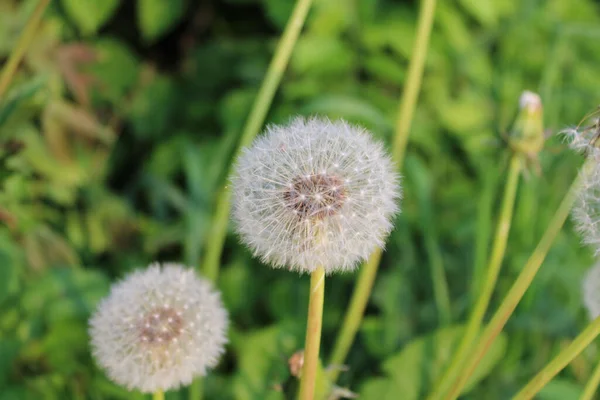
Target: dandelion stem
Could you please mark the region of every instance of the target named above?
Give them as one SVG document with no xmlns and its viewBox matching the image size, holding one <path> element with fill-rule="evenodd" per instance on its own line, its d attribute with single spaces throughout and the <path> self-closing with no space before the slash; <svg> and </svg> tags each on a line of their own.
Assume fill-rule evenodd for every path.
<svg viewBox="0 0 600 400">
<path fill-rule="evenodd" d="M 321 335 L 325 280 L 325 271 L 323 267 L 318 267 L 315 271 L 311 273 L 310 288 L 306 334 L 304 350 L 304 360 L 300 382 L 299 400 L 313 400 L 315 391 Z"/>
<path fill-rule="evenodd" d="M 531 399 L 556 375 L 576 357 L 600 334 L 600 316 L 588 325 L 586 329 L 577 336 L 570 345 L 563 350 L 549 363 L 520 391 L 515 396 L 512 400 L 526 400 Z"/>
<path fill-rule="evenodd" d="M 514 152 L 510 161 L 507 179 L 495 236 L 484 282 L 467 324 L 465 332 L 453 357 L 451 363 L 429 397 L 429 400 L 440 399 L 457 377 L 461 367 L 469 353 L 470 347 L 479 333 L 483 319 L 493 293 L 505 253 L 508 235 L 510 229 L 521 167 L 520 155 Z"/>
<path fill-rule="evenodd" d="M 249 145 L 259 132 L 283 75 L 313 0 L 297 0 L 295 7 L 279 42 L 246 122 L 236 151 L 236 156 L 245 147 Z M 230 188 L 225 184 L 219 192 L 213 218 L 208 233 L 204 259 L 201 266 L 201 272 L 209 279 L 216 283 L 218 277 L 220 261 L 227 232 L 228 221 L 231 204 L 232 194 Z M 200 381 L 196 379 L 190 388 L 190 400 L 197 400 L 201 399 Z"/>
<path fill-rule="evenodd" d="M 248 146 L 257 135 L 263 124 L 266 116 L 289 60 L 294 47 L 313 0 L 297 0 L 295 7 L 279 42 L 272 60 L 269 66 L 243 130 L 236 152 L 236 156 L 243 147 Z M 227 231 L 227 226 L 232 194 L 226 184 L 221 191 L 217 201 L 214 216 L 209 231 L 205 250 L 206 252 L 201 270 L 206 277 L 213 280 L 217 280 L 220 260 Z"/>
<path fill-rule="evenodd" d="M 341 371 L 341 367 L 348 353 L 361 322 L 367 302 L 373 286 L 377 271 L 377 267 L 381 258 L 382 250 L 378 248 L 371 255 L 366 264 L 362 266 L 356 286 L 345 316 L 341 330 L 336 342 L 329 364 L 332 368 L 328 369 L 328 375 L 331 382 L 335 383 Z"/>
<path fill-rule="evenodd" d="M 392 157 L 399 167 L 402 165 L 417 101 L 421 85 L 426 56 L 428 51 L 430 34 L 432 29 L 433 22 L 436 5 L 436 0 L 423 0 L 420 11 L 415 42 L 407 74 L 407 79 L 400 103 L 392 153 Z"/>
<path fill-rule="evenodd" d="M 3 98 L 22 59 L 27 49 L 33 40 L 36 31 L 50 0 L 40 0 L 37 5 L 28 21 L 24 30 L 21 35 L 1 73 L 0 78 L 0 100 Z"/>
<path fill-rule="evenodd" d="M 409 133 L 420 88 L 433 20 L 436 6 L 436 0 L 424 0 L 420 9 L 416 38 L 410 62 L 404 91 L 400 102 L 392 153 L 392 157 L 398 168 L 402 167 L 406 147 L 408 140 Z M 339 334 L 336 340 L 329 364 L 333 366 L 339 366 L 343 364 L 358 330 L 374 283 L 383 250 L 378 248 L 373 252 L 368 260 L 362 267 Z M 336 382 L 340 368 L 330 368 L 329 377 L 332 383 Z"/>
<path fill-rule="evenodd" d="M 555 213 L 538 245 L 534 251 L 489 323 L 483 331 L 475 348 L 466 359 L 456 381 L 449 394 L 444 398 L 454 400 L 459 396 L 464 386 L 475 369 L 492 344 L 500 333 L 526 291 L 529 287 L 569 214 L 571 208 L 576 198 L 581 180 L 580 175 L 571 186 Z M 586 163 L 582 168 L 582 174 L 587 174 L 590 164 Z"/>
<path fill-rule="evenodd" d="M 579 400 L 593 400 L 598 387 L 600 383 L 600 362 L 598 362 L 585 386 L 584 390 Z"/>
<path fill-rule="evenodd" d="M 164 400 L 165 396 L 164 397 L 164 392 L 161 390 L 157 390 L 159 391 L 154 392 L 153 396 L 153 400 Z"/>
<path fill-rule="evenodd" d="M 203 380 L 201 377 L 199 378 L 194 379 L 188 390 L 188 396 L 190 400 L 202 400 L 203 394 Z"/>
</svg>

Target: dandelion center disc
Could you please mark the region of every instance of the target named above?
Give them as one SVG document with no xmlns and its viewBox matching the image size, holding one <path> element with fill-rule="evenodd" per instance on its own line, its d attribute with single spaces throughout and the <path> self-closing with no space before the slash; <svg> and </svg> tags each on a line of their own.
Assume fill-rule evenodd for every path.
<svg viewBox="0 0 600 400">
<path fill-rule="evenodd" d="M 345 197 L 345 189 L 340 178 L 324 174 L 315 174 L 295 178 L 289 189 L 282 194 L 287 207 L 291 208 L 300 218 L 310 218 L 321 219 L 325 217 L 333 215 L 342 207 Z"/>
<path fill-rule="evenodd" d="M 165 306 L 150 311 L 142 320 L 140 324 L 140 337 L 142 342 L 150 344 L 162 344 L 170 342 L 181 334 L 183 327 L 183 320 L 180 314 L 170 307 Z"/>
</svg>

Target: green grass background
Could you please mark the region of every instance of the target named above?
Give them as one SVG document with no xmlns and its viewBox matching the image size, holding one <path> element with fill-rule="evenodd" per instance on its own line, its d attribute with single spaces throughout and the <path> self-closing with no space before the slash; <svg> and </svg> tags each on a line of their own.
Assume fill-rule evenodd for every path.
<svg viewBox="0 0 600 400">
<path fill-rule="evenodd" d="M 133 395 L 111 383 L 91 359 L 86 321 L 99 299 L 107 294 L 110 283 L 155 260 L 200 265 L 218 187 L 225 181 L 236 143 L 275 46 L 293 6 L 292 0 L 53 0 L 6 98 L 0 100 L 0 399 L 129 399 Z M 422 88 L 410 136 L 404 169 L 402 213 L 390 238 L 367 313 L 339 383 L 369 399 L 422 399 L 448 357 L 472 303 L 487 260 L 509 157 L 504 139 L 517 112 L 519 94 L 532 89 L 543 97 L 545 127 L 553 133 L 578 123 L 600 101 L 600 4 L 591 0 L 439 0 Z M 269 123 L 284 123 L 297 114 L 341 117 L 368 128 L 389 145 L 414 39 L 419 2 L 383 0 L 315 0 L 267 119 Z M 230 232 L 226 242 L 218 285 L 232 317 L 229 346 L 220 366 L 205 380 L 205 399 L 290 399 L 296 384 L 287 370 L 287 359 L 303 345 L 308 278 L 262 266 Z M 568 222 L 528 292 L 463 398 L 470 399 L 508 399 L 587 324 L 587 316 L 581 304 L 581 278 L 593 260 Z M 542 175 L 531 173 L 520 182 L 506 257 L 492 305 L 494 310 L 531 253 L 583 161 L 554 135 L 540 156 Z M 328 357 L 357 274 L 335 275 L 328 281 L 325 302 L 322 356 Z M 599 357 L 595 343 L 539 394 L 541 400 L 575 400 Z M 37 1 L 0 0 L 0 63 L 6 60 Z M 429 263 L 441 257 L 452 299 L 450 323 L 442 320 L 434 303 Z M 167 399 L 186 399 L 186 389 L 167 393 Z"/>
</svg>

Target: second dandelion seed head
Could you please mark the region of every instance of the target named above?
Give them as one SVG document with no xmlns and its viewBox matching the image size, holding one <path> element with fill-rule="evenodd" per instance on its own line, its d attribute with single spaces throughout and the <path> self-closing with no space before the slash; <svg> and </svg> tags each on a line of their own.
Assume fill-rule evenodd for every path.
<svg viewBox="0 0 600 400">
<path fill-rule="evenodd" d="M 147 269 L 134 272 L 112 287 L 110 294 L 99 304 L 98 309 L 90 320 L 90 333 L 94 356 L 112 380 L 130 389 L 137 389 L 143 392 L 173 389 L 191 382 L 193 378 L 204 375 L 208 368 L 215 366 L 224 350 L 228 320 L 227 313 L 221 303 L 220 297 L 209 282 L 196 276 L 193 270 L 180 265 L 179 264 L 153 264 Z"/>
<path fill-rule="evenodd" d="M 296 118 L 288 126 L 271 126 L 238 160 L 233 181 L 234 206 L 233 215 L 237 230 L 245 243 L 266 262 L 301 272 L 311 272 L 318 266 L 323 266 L 327 272 L 353 269 L 358 262 L 364 259 L 378 246 L 382 246 L 385 238 L 392 228 L 391 219 L 398 210 L 397 201 L 400 195 L 399 180 L 392 163 L 380 143 L 375 142 L 365 130 L 341 121 L 332 122 L 328 120 L 315 118 L 310 119 Z"/>
</svg>

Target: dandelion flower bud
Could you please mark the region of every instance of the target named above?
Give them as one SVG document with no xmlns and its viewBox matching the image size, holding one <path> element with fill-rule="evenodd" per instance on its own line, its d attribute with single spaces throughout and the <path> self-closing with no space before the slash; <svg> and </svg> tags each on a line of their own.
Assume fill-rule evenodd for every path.
<svg viewBox="0 0 600 400">
<path fill-rule="evenodd" d="M 239 157 L 233 179 L 233 217 L 242 240 L 264 261 L 276 267 L 284 267 L 301 272 L 311 272 L 320 265 L 328 272 L 352 270 L 359 261 L 366 259 L 376 246 L 384 246 L 384 240 L 392 228 L 391 219 L 398 210 L 397 201 L 400 196 L 399 178 L 390 159 L 380 143 L 374 141 L 366 131 L 342 121 L 332 122 L 325 119 L 310 119 L 296 118 L 287 126 L 273 126 Z"/>
<path fill-rule="evenodd" d="M 596 319 L 600 314 L 600 262 L 599 262 L 588 270 L 588 271 L 585 275 L 582 285 L 583 297 L 583 301 L 591 320 Z"/>
<path fill-rule="evenodd" d="M 153 264 L 147 269 L 133 272 L 122 281 L 113 286 L 108 297 L 101 301 L 96 312 L 90 320 L 90 333 L 94 356 L 113 381 L 128 388 L 148 392 L 173 389 L 190 383 L 194 377 L 205 375 L 207 368 L 215 366 L 224 350 L 228 317 L 218 294 L 208 281 L 198 278 L 193 271 L 180 265 L 179 264 Z"/>
</svg>

